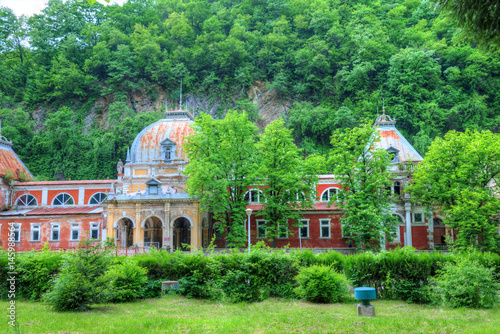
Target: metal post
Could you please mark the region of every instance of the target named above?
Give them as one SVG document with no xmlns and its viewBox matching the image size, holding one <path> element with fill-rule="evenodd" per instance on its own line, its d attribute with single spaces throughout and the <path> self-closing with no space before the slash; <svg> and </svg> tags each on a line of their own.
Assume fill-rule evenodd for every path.
<svg viewBox="0 0 500 334">
<path fill-rule="evenodd" d="M 248 208 L 244 211 L 247 213 L 248 217 L 248 251 L 250 252 L 251 247 L 251 243 L 250 226 L 250 217 L 252 213 L 253 210 L 250 208 Z"/>
</svg>

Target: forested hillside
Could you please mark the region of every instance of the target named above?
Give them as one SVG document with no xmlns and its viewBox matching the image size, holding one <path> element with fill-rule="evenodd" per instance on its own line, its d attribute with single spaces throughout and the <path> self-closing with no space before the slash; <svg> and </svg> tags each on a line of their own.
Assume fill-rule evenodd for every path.
<svg viewBox="0 0 500 334">
<path fill-rule="evenodd" d="M 50 0 L 42 14 L 27 18 L 16 18 L 9 8 L 0 8 L 0 116 L 3 120 L 1 133 L 14 142 L 14 148 L 33 173 L 42 179 L 71 178 L 75 179 L 115 177 L 117 160 L 125 158 L 126 148 L 144 126 L 162 117 L 162 105 L 172 109 L 179 104 L 179 82 L 183 79 L 183 93 L 206 100 L 213 114 L 221 116 L 228 109 L 245 109 L 258 119 L 258 106 L 252 105 L 246 93 L 256 81 L 263 83 L 276 99 L 291 107 L 283 116 L 306 153 L 326 151 L 332 131 L 338 128 L 355 126 L 366 118 L 374 119 L 384 100 L 387 112 L 398 120 L 398 127 L 422 154 L 434 138 L 450 130 L 479 129 L 500 130 L 500 58 L 498 53 L 486 53 L 469 44 L 459 44 L 455 26 L 433 10 L 429 2 L 417 0 L 155 0 L 132 0 L 121 6 L 89 5 L 85 2 Z M 137 96 L 147 97 L 149 112 L 136 108 Z M 210 109 L 196 108 L 195 115 Z"/>
</svg>

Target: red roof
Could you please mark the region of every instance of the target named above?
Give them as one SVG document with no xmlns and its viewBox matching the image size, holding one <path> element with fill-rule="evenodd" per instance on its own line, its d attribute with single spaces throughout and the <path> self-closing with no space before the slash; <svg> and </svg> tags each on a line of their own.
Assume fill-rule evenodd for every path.
<svg viewBox="0 0 500 334">
<path fill-rule="evenodd" d="M 0 175 L 6 175 L 7 171 L 10 171 L 15 177 L 17 169 L 24 172 L 27 176 L 31 177 L 31 173 L 29 171 L 15 153 L 10 146 L 10 144 L 0 143 Z"/>
<path fill-rule="evenodd" d="M 49 215 L 69 215 L 80 214 L 101 213 L 99 212 L 91 212 L 94 211 L 102 211 L 101 207 L 97 207 L 76 207 L 54 208 L 41 208 L 32 210 L 22 215 L 28 216 Z M 100 208 L 101 210 L 96 210 Z"/>
<path fill-rule="evenodd" d="M 32 186 L 53 185 L 57 185 L 78 184 L 108 184 L 115 183 L 118 181 L 116 180 L 67 180 L 63 181 L 46 181 L 24 182 L 20 182 L 15 185 L 24 186 Z"/>
</svg>

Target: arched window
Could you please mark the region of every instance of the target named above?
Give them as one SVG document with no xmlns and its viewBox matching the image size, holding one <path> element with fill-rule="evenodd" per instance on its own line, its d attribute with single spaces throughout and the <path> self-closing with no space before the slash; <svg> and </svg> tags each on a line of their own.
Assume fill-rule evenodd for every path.
<svg viewBox="0 0 500 334">
<path fill-rule="evenodd" d="M 19 206 L 38 206 L 36 198 L 33 195 L 29 194 L 25 194 L 23 195 L 22 195 L 17 199 L 16 204 Z"/>
<path fill-rule="evenodd" d="M 332 187 L 333 188 L 329 188 L 324 191 L 321 196 L 321 201 L 325 202 L 329 202 L 331 200 L 335 198 L 335 196 L 340 189 Z"/>
<path fill-rule="evenodd" d="M 75 203 L 73 198 L 71 195 L 64 193 L 60 193 L 62 194 L 58 194 L 54 199 L 52 203 L 52 205 L 74 205 Z"/>
<path fill-rule="evenodd" d="M 245 195 L 245 201 L 247 201 L 249 203 L 259 203 L 264 201 L 264 197 L 261 191 L 256 189 L 251 189 L 253 190 L 249 190 Z"/>
<path fill-rule="evenodd" d="M 103 193 L 104 192 L 100 192 L 95 194 L 90 198 L 89 203 L 90 204 L 101 204 L 107 198 L 107 194 Z"/>
<path fill-rule="evenodd" d="M 394 194 L 400 195 L 401 193 L 401 185 L 399 181 L 395 181 L 394 184 Z"/>
<path fill-rule="evenodd" d="M 442 220 L 439 218 L 434 218 L 433 221 L 433 225 L 436 226 L 443 226 Z"/>
</svg>

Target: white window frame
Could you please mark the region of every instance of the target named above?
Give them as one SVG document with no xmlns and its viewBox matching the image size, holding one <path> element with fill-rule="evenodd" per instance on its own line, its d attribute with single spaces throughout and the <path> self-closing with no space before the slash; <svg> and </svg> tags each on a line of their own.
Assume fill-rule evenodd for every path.
<svg viewBox="0 0 500 334">
<path fill-rule="evenodd" d="M 74 197 L 67 193 L 62 192 L 64 193 L 59 193 L 55 196 L 54 197 L 52 201 L 52 206 L 70 206 L 75 205 L 76 201 L 75 203 Z M 66 204 L 69 200 L 70 199 L 66 200 L 63 204 L 55 204 L 56 199 L 61 195 L 66 195 L 70 197 L 73 201 L 73 204 Z"/>
<path fill-rule="evenodd" d="M 50 236 L 50 241 L 60 241 L 61 236 L 60 235 L 60 229 L 61 223 L 51 223 Z M 56 239 L 53 238 L 53 235 L 56 230 L 58 234 L 58 238 Z"/>
<path fill-rule="evenodd" d="M 330 192 L 331 190 L 335 190 L 336 193 L 341 190 L 340 188 L 336 187 L 330 187 L 326 189 L 322 192 L 322 193 L 320 197 L 320 201 L 323 202 L 329 202 L 331 200 L 331 196 Z M 324 197 L 325 193 L 327 193 L 327 200 L 323 200 L 323 195 Z"/>
<path fill-rule="evenodd" d="M 70 237 L 69 241 L 79 241 L 81 236 L 80 229 L 81 224 L 79 223 L 70 223 Z M 73 238 L 73 231 L 78 231 L 78 238 L 76 239 Z"/>
<path fill-rule="evenodd" d="M 99 239 L 100 231 L 100 222 L 90 222 L 90 229 L 89 227 L 90 234 L 90 238 L 93 239 Z M 92 237 L 92 233 L 93 231 L 97 231 L 97 237 L 95 238 Z M 93 226 L 94 225 L 96 226 Z"/>
<path fill-rule="evenodd" d="M 344 233 L 344 226 L 346 225 L 341 223 L 341 234 L 342 238 L 350 238 L 352 235 L 351 231 L 350 233 Z"/>
<path fill-rule="evenodd" d="M 30 224 L 31 226 L 30 241 L 33 242 L 37 242 L 41 241 L 41 224 L 39 223 L 32 223 Z M 37 229 L 38 231 L 38 238 L 36 241 L 34 238 L 34 233 Z"/>
<path fill-rule="evenodd" d="M 14 236 L 16 232 L 18 233 L 17 236 L 17 238 L 15 238 L 14 242 L 21 242 L 21 227 L 22 227 L 20 223 L 17 223 L 13 225 L 14 229 Z"/>
<path fill-rule="evenodd" d="M 319 219 L 320 233 L 320 238 L 325 239 L 331 239 L 331 219 Z M 324 236 L 323 233 L 323 227 L 327 225 L 328 227 L 328 236 Z M 324 222 L 327 222 L 327 224 L 322 223 Z"/>
<path fill-rule="evenodd" d="M 256 220 L 257 235 L 257 239 L 263 239 L 267 238 L 267 231 L 266 224 L 266 220 L 258 219 L 260 220 Z M 264 227 L 264 236 L 261 236 L 259 232 L 259 228 L 262 224 Z"/>
<path fill-rule="evenodd" d="M 286 227 L 285 236 L 280 236 L 280 226 L 281 228 L 280 224 L 277 224 L 277 239 L 288 239 L 289 235 L 288 223 L 287 225 L 286 223 Z"/>
<path fill-rule="evenodd" d="M 97 192 L 93 194 L 90 198 L 88 202 L 89 205 L 97 205 L 101 204 L 105 199 L 106 201 L 107 194 L 103 192 Z M 99 201 L 97 201 L 97 198 L 96 200 L 97 203 L 92 203 L 91 204 L 92 198 L 93 200 L 96 195 L 101 195 L 99 194 L 104 194 L 104 196 L 105 196 L 103 200 L 99 202 Z"/>
<path fill-rule="evenodd" d="M 299 237 L 302 239 L 306 239 L 310 238 L 309 231 L 310 231 L 309 226 L 309 219 L 301 219 L 298 221 L 300 221 L 303 226 L 304 227 L 299 227 Z M 305 228 L 307 229 L 307 236 L 302 236 L 302 229 Z"/>
<path fill-rule="evenodd" d="M 423 212 L 413 212 L 413 218 L 412 216 L 413 220 L 413 224 L 425 224 L 425 216 Z M 423 219 L 419 222 L 416 221 L 416 215 L 421 215 L 421 219 Z"/>
<path fill-rule="evenodd" d="M 244 198 L 249 194 L 248 204 L 257 204 L 261 202 L 261 198 L 260 200 L 261 195 L 263 192 L 259 189 L 250 189 L 244 194 Z M 257 192 L 257 201 L 252 201 L 252 198 L 251 193 L 253 192 Z"/>
<path fill-rule="evenodd" d="M 31 194 L 21 194 L 16 200 L 16 206 L 23 207 L 27 207 L 38 206 L 38 202 L 35 196 Z M 27 205 L 25 204 L 23 205 L 19 203 L 21 198 L 30 196 L 32 197 L 32 199 Z M 33 199 L 35 204 L 29 204 L 33 202 Z"/>
</svg>

